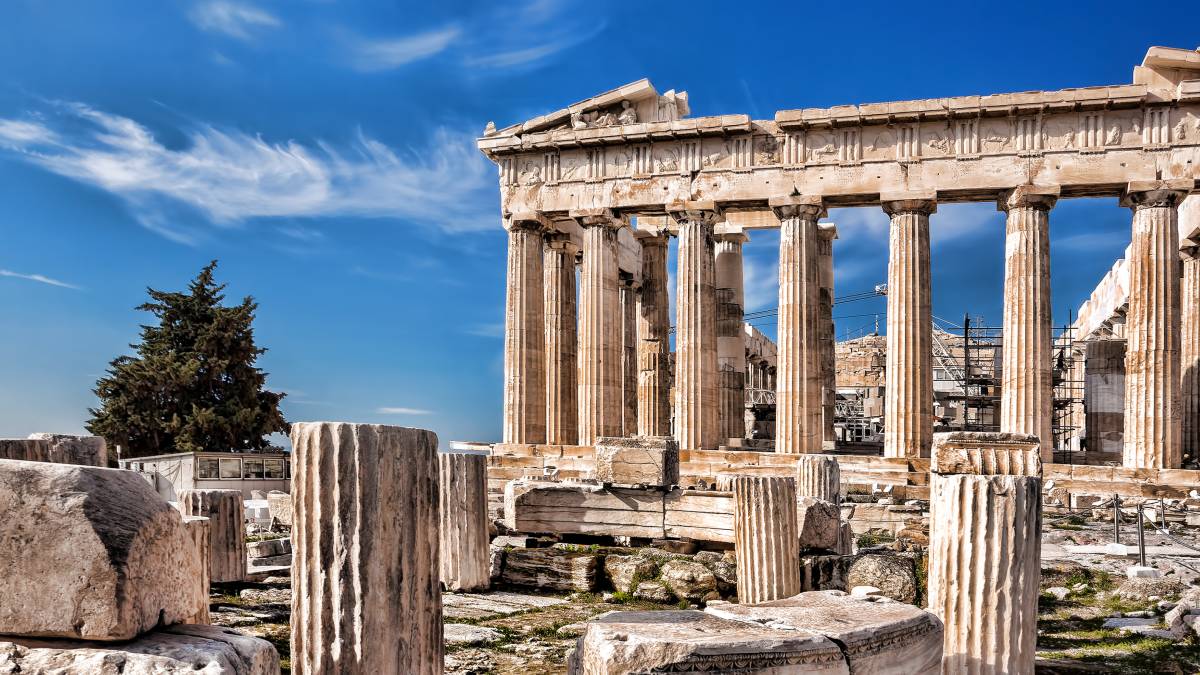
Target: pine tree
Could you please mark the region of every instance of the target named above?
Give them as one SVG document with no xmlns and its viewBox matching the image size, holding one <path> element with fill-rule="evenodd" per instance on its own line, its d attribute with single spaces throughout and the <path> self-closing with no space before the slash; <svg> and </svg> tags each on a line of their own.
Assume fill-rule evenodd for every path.
<svg viewBox="0 0 1200 675">
<path fill-rule="evenodd" d="M 187 292 L 168 292 L 147 288 L 151 301 L 136 308 L 157 316 L 158 325 L 141 325 L 141 343 L 131 345 L 137 356 L 122 355 L 112 361 L 105 377 L 98 380 L 95 392 L 101 401 L 98 409 L 90 409 L 89 432 L 104 437 L 110 445 L 121 444 L 127 457 L 191 451 L 255 451 L 270 448 L 266 435 L 288 429 L 278 404 L 285 395 L 264 390 L 266 374 L 255 366 L 256 359 L 266 350 L 255 346 L 252 325 L 258 305 L 248 296 L 238 306 L 222 306 L 224 285 L 215 284 L 213 273 L 218 263 L 214 260 L 190 284 Z"/>
</svg>

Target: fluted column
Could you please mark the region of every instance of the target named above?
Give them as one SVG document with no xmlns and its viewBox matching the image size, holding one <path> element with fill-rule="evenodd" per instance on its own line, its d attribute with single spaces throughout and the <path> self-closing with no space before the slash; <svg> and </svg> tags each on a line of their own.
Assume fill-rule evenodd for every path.
<svg viewBox="0 0 1200 675">
<path fill-rule="evenodd" d="M 622 223 L 607 212 L 579 212 L 576 217 L 583 230 L 583 259 L 580 276 L 579 367 L 579 445 L 593 445 L 598 437 L 621 435 L 623 423 L 623 378 L 622 339 L 623 314 L 620 301 L 617 250 L 617 231 Z"/>
<path fill-rule="evenodd" d="M 818 308 L 819 316 L 820 345 L 819 362 L 822 386 L 822 398 L 823 440 L 825 444 L 831 444 L 835 442 L 836 379 L 835 330 L 833 318 L 834 285 L 833 242 L 837 237 L 837 229 L 833 223 L 818 225 L 818 273 L 820 284 Z"/>
<path fill-rule="evenodd" d="M 1200 456 L 1200 248 L 1192 247 L 1184 254 L 1182 281 L 1181 380 L 1182 386 L 1181 399 L 1181 447 L 1182 455 L 1193 460 Z"/>
<path fill-rule="evenodd" d="M 578 440 L 578 359 L 576 261 L 579 248 L 563 235 L 547 239 L 544 256 L 544 286 L 546 326 L 546 379 L 547 383 L 546 442 L 553 444 L 575 444 Z"/>
<path fill-rule="evenodd" d="M 932 443 L 933 407 L 929 217 L 937 208 L 932 198 L 885 199 L 883 207 L 890 217 L 887 311 L 884 457 L 928 457 Z"/>
<path fill-rule="evenodd" d="M 954 438 L 947 448 L 935 447 L 930 480 L 930 537 L 928 575 L 929 608 L 944 622 L 943 672 L 1004 675 L 1034 672 L 1040 575 L 1041 475 L 1006 475 L 1041 471 L 1032 447 L 1037 438 L 1029 435 L 977 434 L 961 433 L 938 435 L 945 439 Z M 963 451 L 964 440 L 985 450 L 981 455 Z"/>
<path fill-rule="evenodd" d="M 543 252 L 545 221 L 535 214 L 523 214 L 510 219 L 507 225 L 509 234 L 505 327 L 505 375 L 504 390 L 503 441 L 507 443 L 544 443 L 546 439 L 545 327 L 543 286 Z"/>
<path fill-rule="evenodd" d="M 1051 352 L 1052 340 L 1049 237 L 1049 212 L 1057 200 L 1058 188 L 1023 186 L 1009 191 L 1000 198 L 999 207 L 1007 212 L 1005 260 L 1001 404 L 1000 431 L 1039 436 L 1043 461 L 1052 461 L 1055 439 L 1052 434 L 1053 396 Z"/>
<path fill-rule="evenodd" d="M 1122 202 L 1133 209 L 1133 231 L 1129 254 L 1129 304 L 1126 320 L 1126 378 L 1123 466 L 1133 468 L 1179 468 L 1181 464 L 1180 293 L 1180 265 L 1178 249 L 1178 205 L 1188 192 L 1171 181 L 1149 184 L 1132 184 Z"/>
<path fill-rule="evenodd" d="M 470 591 L 487 589 L 490 584 L 490 540 L 488 510 L 487 455 L 483 453 L 450 452 L 438 454 L 439 523 L 440 577 L 443 588 L 452 591 Z"/>
<path fill-rule="evenodd" d="M 195 489 L 179 491 L 179 510 L 183 515 L 209 518 L 209 578 L 212 583 L 240 582 L 245 580 L 247 568 L 247 550 L 245 536 L 244 498 L 240 489 Z"/>
<path fill-rule="evenodd" d="M 810 497 L 836 504 L 840 502 L 840 467 L 836 456 L 828 455 L 814 455 L 799 456 L 797 466 L 797 494 L 801 497 Z"/>
<path fill-rule="evenodd" d="M 751 604 L 787 598 L 800 592 L 800 556 L 795 479 L 787 477 L 738 475 L 730 478 L 734 500 L 734 525 L 738 599 L 741 604 Z"/>
<path fill-rule="evenodd" d="M 638 359 L 638 434 L 644 436 L 671 436 L 670 406 L 669 333 L 670 326 L 668 301 L 667 253 L 668 235 L 650 233 L 638 235 L 642 245 L 642 278 L 637 315 L 639 348 Z"/>
<path fill-rule="evenodd" d="M 717 356 L 715 304 L 715 270 L 713 229 L 717 214 L 711 203 L 689 203 L 675 208 L 670 212 L 679 224 L 679 244 L 677 266 L 677 308 L 675 394 L 675 434 L 681 449 L 716 449 L 718 442 Z"/>
<path fill-rule="evenodd" d="M 622 277 L 620 281 L 620 299 L 622 314 L 622 436 L 629 437 L 637 435 L 638 387 L 639 373 L 637 357 L 638 346 L 636 308 L 637 304 L 638 288 L 632 277 Z"/>
<path fill-rule="evenodd" d="M 776 453 L 821 453 L 824 437 L 819 344 L 819 292 L 820 284 L 818 258 L 820 236 L 816 221 L 825 214 L 819 198 L 790 196 L 771 199 L 770 205 L 781 221 L 779 267 L 778 338 L 776 397 Z"/>
<path fill-rule="evenodd" d="M 291 424 L 294 469 L 292 485 L 294 512 L 292 540 L 291 666 L 296 675 L 395 673 L 431 675 L 443 673 L 442 608 L 439 578 L 440 561 L 437 435 L 427 430 L 380 425 L 310 422 Z"/>
<path fill-rule="evenodd" d="M 743 244 L 749 239 L 743 232 L 717 234 L 715 244 L 715 264 L 717 303 L 717 337 L 719 384 L 719 438 L 721 442 L 733 446 L 739 446 L 744 436 L 744 422 L 746 375 L 746 358 L 745 333 L 743 329 L 744 299 Z"/>
</svg>

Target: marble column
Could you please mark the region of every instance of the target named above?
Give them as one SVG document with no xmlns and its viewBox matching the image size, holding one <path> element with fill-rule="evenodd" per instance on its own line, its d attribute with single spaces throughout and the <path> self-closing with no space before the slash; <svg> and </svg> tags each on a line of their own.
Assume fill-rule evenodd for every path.
<svg viewBox="0 0 1200 675">
<path fill-rule="evenodd" d="M 490 584 L 490 539 L 488 510 L 487 457 L 485 453 L 452 452 L 438 454 L 439 524 L 440 577 L 443 587 L 450 591 L 474 591 L 487 589 Z"/>
<path fill-rule="evenodd" d="M 932 441 L 933 417 L 933 395 L 929 218 L 936 209 L 936 203 L 929 195 L 916 198 L 884 199 L 883 207 L 890 217 L 887 311 L 884 457 L 928 457 Z"/>
<path fill-rule="evenodd" d="M 1125 428 L 1124 433 L 1123 466 L 1131 468 L 1179 468 L 1181 464 L 1180 293 L 1180 270 L 1177 208 L 1193 182 L 1189 180 L 1130 185 L 1122 202 L 1133 209 L 1133 230 L 1129 253 L 1129 304 L 1126 320 Z"/>
<path fill-rule="evenodd" d="M 802 497 L 811 497 L 835 504 L 840 503 L 840 467 L 836 456 L 829 455 L 803 455 L 798 458 L 797 469 L 797 496 Z"/>
<path fill-rule="evenodd" d="M 800 558 L 797 504 L 795 480 L 789 477 L 737 475 L 729 478 L 734 499 L 734 530 L 737 561 L 737 586 L 739 603 L 743 605 L 765 602 L 791 597 L 800 592 Z"/>
<path fill-rule="evenodd" d="M 1036 435 L 1041 439 L 1041 456 L 1044 461 L 1052 461 L 1054 446 L 1052 430 L 1053 404 L 1049 224 L 1049 212 L 1055 204 L 1059 190 L 1055 187 L 1022 186 L 1004 193 L 998 207 L 1007 212 L 1005 262 L 1002 367 L 1000 431 Z"/>
<path fill-rule="evenodd" d="M 575 444 L 578 440 L 578 357 L 576 263 L 579 248 L 562 234 L 546 240 L 544 263 L 547 406 L 546 413 L 546 442 L 552 444 Z"/>
<path fill-rule="evenodd" d="M 715 237 L 715 267 L 717 302 L 717 339 L 719 382 L 719 440 L 730 446 L 740 446 L 744 436 L 744 422 L 746 375 L 746 358 L 745 335 L 743 328 L 744 304 L 744 279 L 742 249 L 748 238 L 744 233 L 722 233 Z"/>
<path fill-rule="evenodd" d="M 311 422 L 291 424 L 294 464 L 292 494 L 294 503 L 291 626 L 291 665 L 297 675 L 392 673 L 441 675 L 443 667 L 442 612 L 440 585 L 438 441 L 434 433 L 421 429 L 361 424 Z"/>
<path fill-rule="evenodd" d="M 1084 383 L 1086 446 L 1089 453 L 1110 453 L 1115 457 L 1123 452 L 1125 402 L 1126 341 L 1122 339 L 1095 339 L 1085 343 L 1085 365 Z"/>
<path fill-rule="evenodd" d="M 939 438 L 954 438 L 958 448 L 935 448 L 930 484 L 930 537 L 928 575 L 928 606 L 944 623 L 943 673 L 1013 674 L 1034 672 L 1040 574 L 1041 477 L 1034 436 L 997 434 L 959 434 L 939 434 Z M 974 435 L 983 452 L 964 452 L 961 446 Z M 1004 472 L 1023 474 L 1031 470 L 1036 475 L 1012 475 Z"/>
<path fill-rule="evenodd" d="M 211 521 L 208 517 L 182 515 L 184 527 L 193 549 L 193 553 L 199 561 L 199 577 L 193 587 L 193 614 L 183 622 L 189 624 L 211 624 L 210 611 L 211 539 Z"/>
<path fill-rule="evenodd" d="M 675 434 L 681 450 L 714 449 L 718 446 L 718 406 L 715 298 L 714 224 L 718 214 L 711 202 L 676 205 L 670 212 L 679 224 L 679 244 L 677 266 L 677 311 L 675 389 Z"/>
<path fill-rule="evenodd" d="M 834 283 L 833 242 L 837 237 L 837 229 L 833 223 L 818 225 L 818 274 L 820 281 L 819 299 L 818 303 L 820 342 L 819 364 L 822 384 L 822 403 L 823 437 L 824 445 L 830 449 L 836 440 L 835 428 L 836 394 L 836 355 L 835 328 L 833 319 Z"/>
<path fill-rule="evenodd" d="M 503 427 L 502 439 L 506 443 L 544 443 L 546 439 L 545 327 L 543 286 L 543 254 L 545 221 L 537 214 L 514 215 L 508 222 L 508 259 L 505 327 L 505 367 Z"/>
<path fill-rule="evenodd" d="M 620 281 L 620 300 L 622 311 L 622 436 L 627 437 L 637 436 L 638 398 L 638 389 L 639 373 L 637 357 L 638 347 L 636 310 L 637 304 L 638 288 L 632 277 L 622 277 Z"/>
<path fill-rule="evenodd" d="M 580 276 L 579 329 L 579 445 L 593 445 L 598 437 L 621 436 L 623 424 L 623 364 L 622 351 L 623 315 L 620 299 L 617 251 L 617 231 L 622 223 L 606 211 L 573 213 L 583 230 L 583 259 Z"/>
<path fill-rule="evenodd" d="M 638 233 L 642 246 L 642 278 L 637 315 L 639 348 L 638 359 L 638 436 L 671 436 L 669 340 L 670 331 L 667 266 L 667 248 L 669 237 L 665 234 Z"/>
<path fill-rule="evenodd" d="M 1192 460 L 1200 458 L 1200 195 L 1193 195 L 1184 199 L 1179 208 L 1179 227 L 1181 238 L 1181 253 L 1183 270 L 1181 288 L 1181 405 L 1181 444 L 1183 457 Z"/>
<path fill-rule="evenodd" d="M 776 400 L 776 453 L 821 453 L 824 439 L 819 342 L 820 331 L 819 296 L 820 285 L 818 256 L 820 238 L 817 222 L 825 213 L 819 198 L 791 196 L 769 200 L 771 207 L 781 221 L 779 267 L 778 338 Z"/>
<path fill-rule="evenodd" d="M 244 499 L 241 490 L 231 489 L 196 489 L 179 491 L 179 510 L 185 516 L 208 517 L 210 542 L 209 552 L 210 568 L 209 580 L 213 583 L 241 582 L 245 580 L 247 568 L 247 550 L 245 538 L 245 524 Z"/>
</svg>

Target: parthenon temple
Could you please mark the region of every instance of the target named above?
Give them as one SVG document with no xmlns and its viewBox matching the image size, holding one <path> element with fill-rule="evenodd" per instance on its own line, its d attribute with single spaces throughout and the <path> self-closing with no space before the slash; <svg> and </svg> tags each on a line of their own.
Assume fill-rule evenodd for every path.
<svg viewBox="0 0 1200 675">
<path fill-rule="evenodd" d="M 1079 438 L 1054 438 L 1049 226 L 1057 201 L 1085 197 L 1117 197 L 1131 212 L 1132 243 L 1115 279 L 1081 309 L 1071 352 L 1082 362 L 1093 341 L 1124 338 L 1123 388 L 1085 401 L 1089 416 L 1120 396 L 1121 466 L 1130 469 L 1179 469 L 1200 443 L 1196 372 L 1200 369 L 1199 198 L 1194 195 L 1200 152 L 1200 58 L 1191 50 L 1151 48 L 1130 84 L 780 111 L 767 121 L 736 114 L 690 119 L 687 93 L 658 91 L 644 79 L 519 124 L 488 129 L 477 145 L 499 168 L 503 224 L 509 235 L 505 345 L 503 446 L 592 446 L 601 436 L 673 436 L 683 451 L 771 449 L 784 455 L 835 451 L 832 305 L 834 225 L 821 222 L 830 207 L 880 207 L 889 217 L 883 458 L 928 458 L 934 434 L 930 243 L 939 204 L 987 201 L 1007 214 L 998 430 L 1038 436 L 1044 462 Z M 769 370 L 751 353 L 743 316 L 742 250 L 756 230 L 779 229 L 778 346 Z M 775 435 L 770 448 L 747 447 L 747 390 L 773 389 Z M 668 319 L 668 248 L 676 245 L 675 325 Z"/>
</svg>

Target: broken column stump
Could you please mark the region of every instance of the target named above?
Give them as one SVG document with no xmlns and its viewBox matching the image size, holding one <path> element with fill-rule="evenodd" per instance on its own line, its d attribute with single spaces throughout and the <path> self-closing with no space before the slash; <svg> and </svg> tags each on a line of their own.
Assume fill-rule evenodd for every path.
<svg viewBox="0 0 1200 675">
<path fill-rule="evenodd" d="M 394 673 L 441 675 L 443 662 L 442 613 L 439 576 L 437 435 L 429 431 L 382 425 L 314 422 L 291 425 L 294 469 L 293 486 L 291 659 L 293 672 L 299 675 Z"/>
<path fill-rule="evenodd" d="M 211 553 L 211 536 L 210 532 L 211 522 L 208 518 L 199 516 L 181 516 L 192 547 L 192 552 L 196 559 L 199 578 L 194 586 L 194 611 L 184 622 L 191 624 L 210 624 L 209 602 Z"/>
<path fill-rule="evenodd" d="M 247 555 L 245 536 L 245 520 L 243 496 L 241 490 L 215 489 L 183 490 L 179 493 L 179 509 L 185 515 L 209 518 L 210 550 L 211 561 L 210 580 L 214 583 L 241 582 L 246 579 Z"/>
<path fill-rule="evenodd" d="M 1041 475 L 1011 475 L 1040 468 L 1037 437 L 1019 434 L 974 434 L 958 432 L 935 436 L 930 483 L 929 607 L 945 622 L 943 672 L 1004 673 L 1030 673 L 1034 671 L 1040 567 Z M 963 446 L 974 441 L 971 451 L 964 453 Z"/>
<path fill-rule="evenodd" d="M 487 454 L 456 452 L 438 454 L 440 507 L 439 516 L 439 531 L 441 566 L 441 582 L 446 589 L 452 591 L 470 591 L 487 589 L 490 583 L 488 497 L 486 470 Z"/>
<path fill-rule="evenodd" d="M 129 471 L 53 463 L 0 460 L 0 575 L 0 634 L 73 638 L 104 641 L 129 640 L 154 627 L 184 622 L 194 614 L 197 587 L 201 580 L 200 565 L 180 514 L 158 495 L 139 474 Z"/>
<path fill-rule="evenodd" d="M 795 487 L 795 480 L 789 477 L 733 476 L 735 548 L 738 561 L 737 570 L 738 597 L 742 603 L 757 603 L 792 596 L 800 591 L 800 560 Z"/>
<path fill-rule="evenodd" d="M 805 454 L 797 457 L 797 495 L 801 497 L 811 497 L 836 504 L 840 501 L 841 486 L 840 469 L 837 458 L 829 455 Z"/>
</svg>

